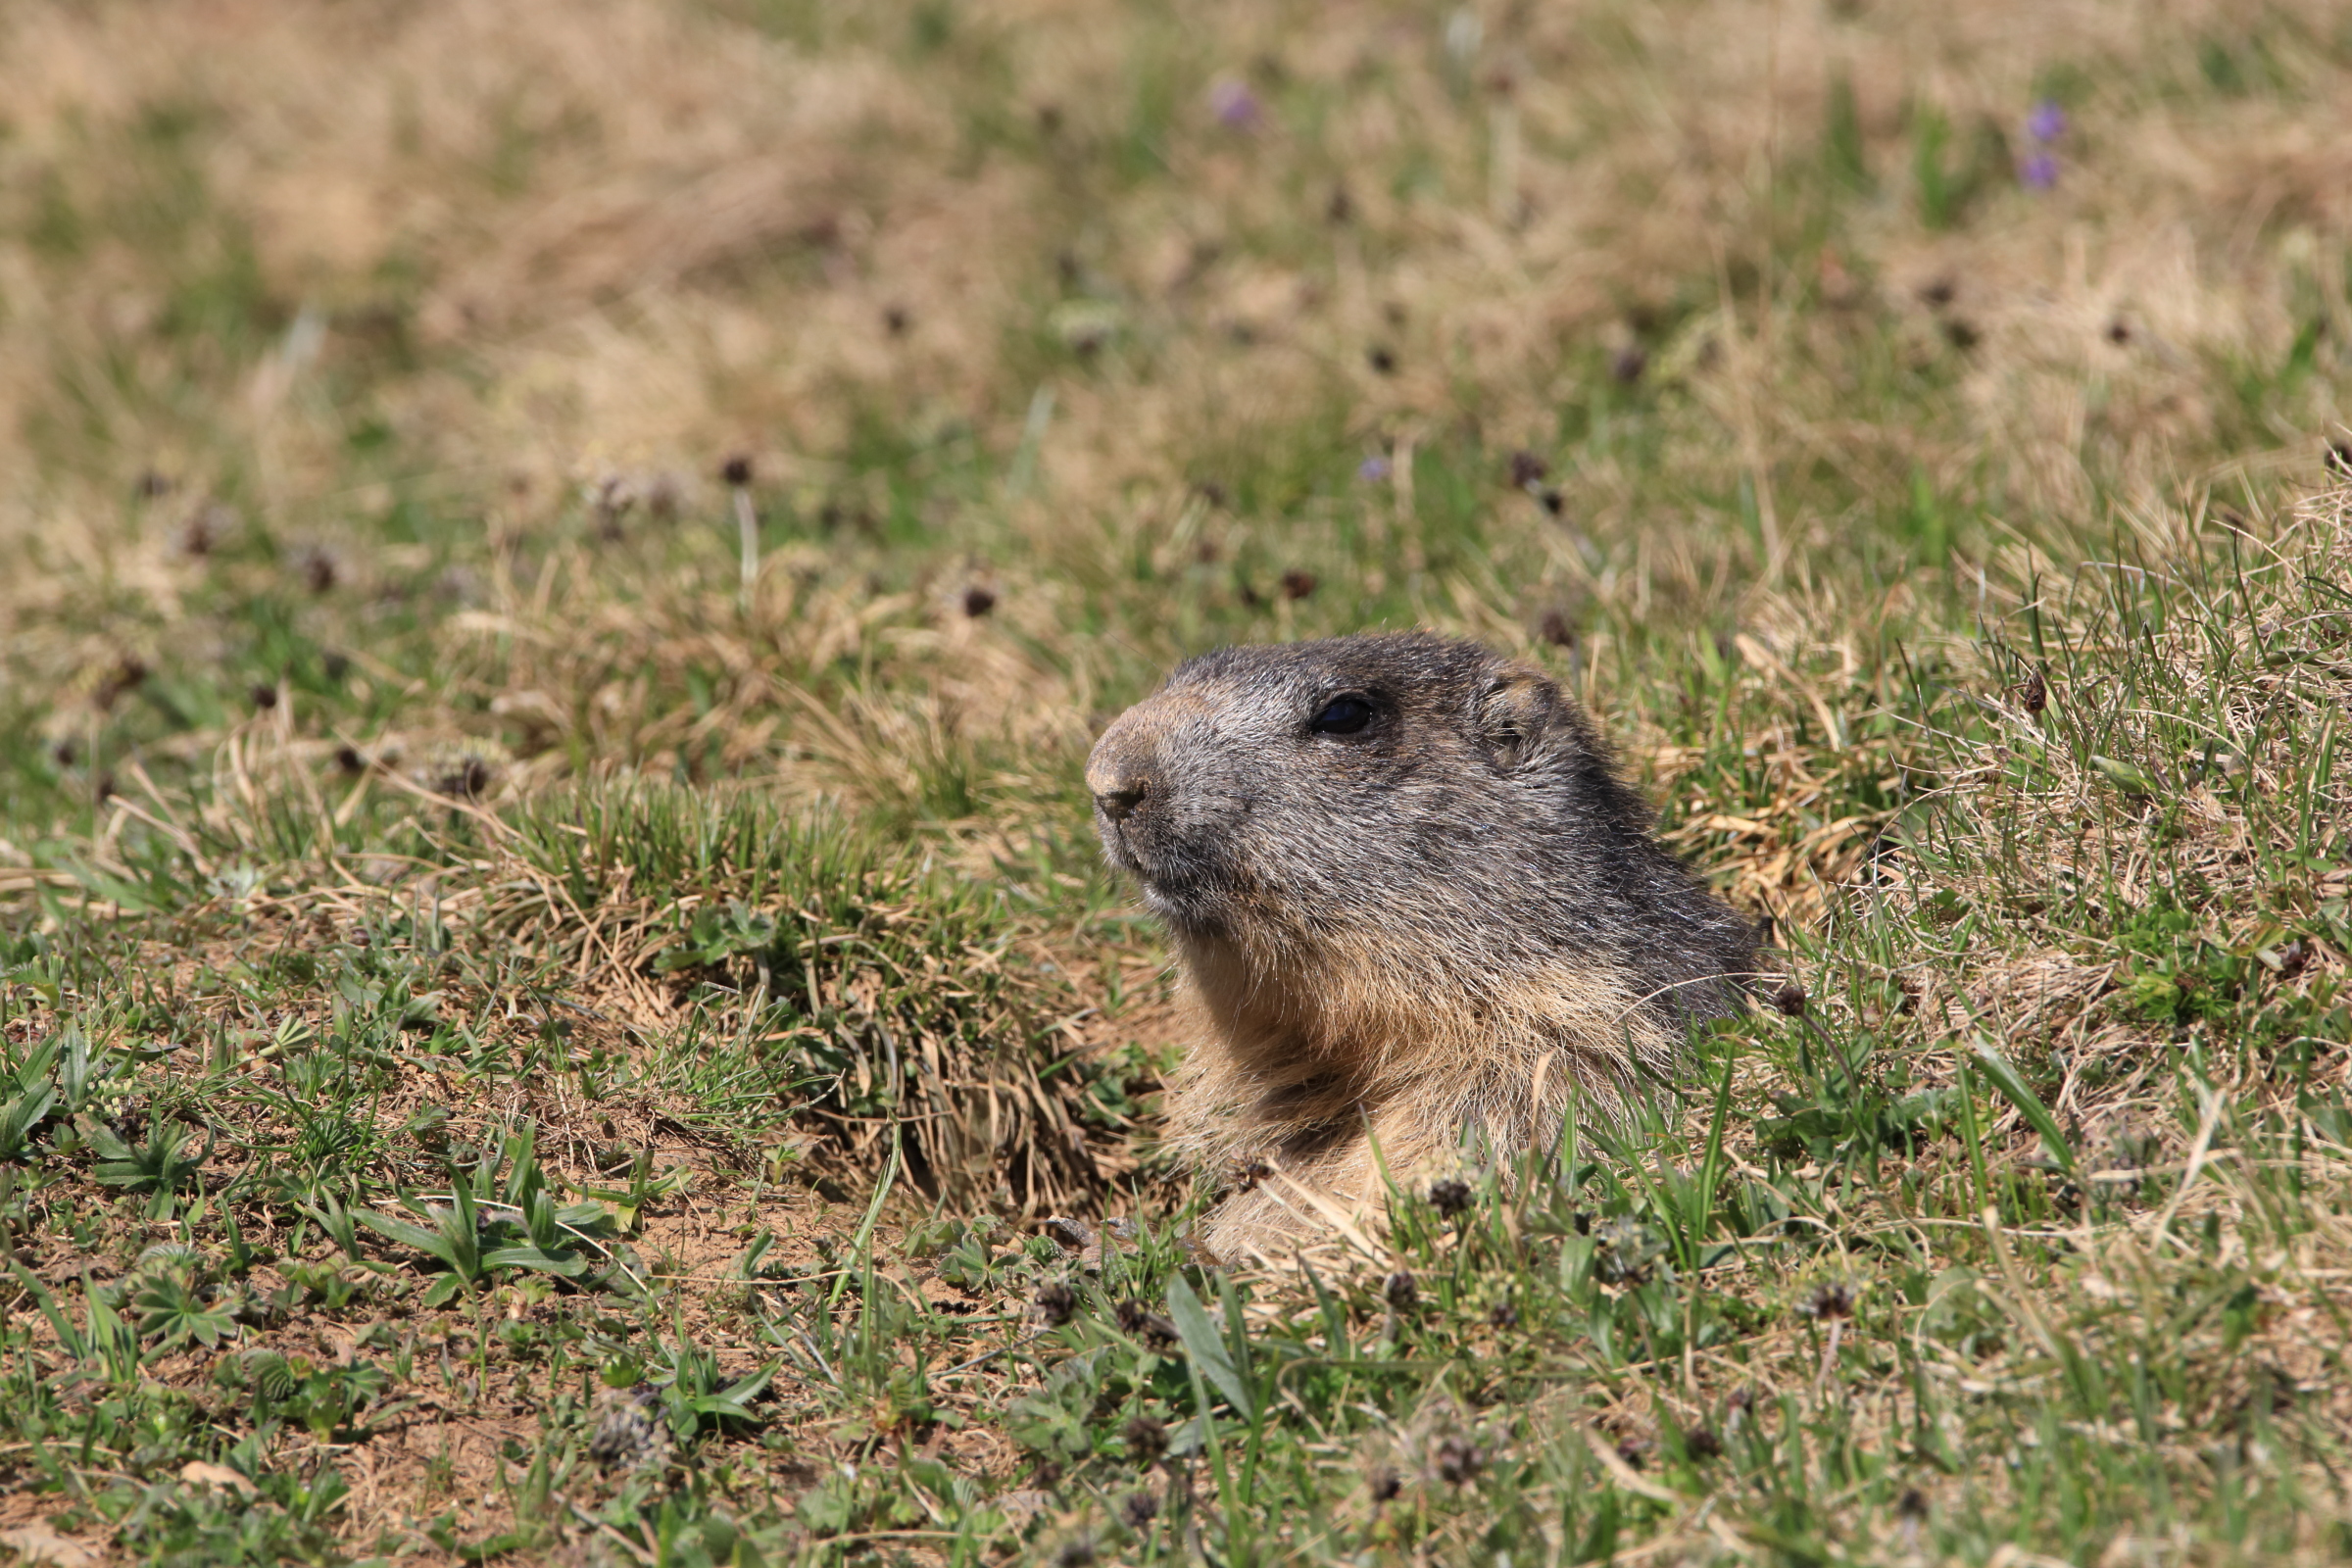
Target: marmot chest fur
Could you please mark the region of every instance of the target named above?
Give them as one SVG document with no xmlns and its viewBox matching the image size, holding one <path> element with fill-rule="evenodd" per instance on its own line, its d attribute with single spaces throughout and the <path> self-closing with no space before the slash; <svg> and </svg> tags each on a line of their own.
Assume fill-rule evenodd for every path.
<svg viewBox="0 0 2352 1568">
<path fill-rule="evenodd" d="M 1357 1209 L 1380 1200 L 1380 1168 L 1401 1181 L 1429 1174 L 1474 1148 L 1494 1156 L 1549 1145 L 1569 1115 L 1607 1119 L 1639 1074 L 1670 1069 L 1690 1021 L 1730 1010 L 1752 964 L 1753 932 L 1649 836 L 1649 814 L 1580 708 L 1542 672 L 1468 643 L 1422 634 L 1379 634 L 1222 651 L 1192 661 L 1111 725 L 1094 749 L 1086 773 L 1107 858 L 1139 880 L 1147 906 L 1166 923 L 1205 1023 L 1168 1094 L 1169 1136 L 1204 1173 L 1267 1163 L 1284 1177 L 1227 1199 L 1207 1219 L 1206 1241 L 1223 1252 L 1307 1230 L 1332 1202 Z"/>
</svg>

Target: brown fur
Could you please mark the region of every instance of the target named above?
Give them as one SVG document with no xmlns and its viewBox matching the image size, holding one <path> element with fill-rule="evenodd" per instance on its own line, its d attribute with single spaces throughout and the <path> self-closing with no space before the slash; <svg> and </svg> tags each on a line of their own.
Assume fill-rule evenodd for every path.
<svg viewBox="0 0 2352 1568">
<path fill-rule="evenodd" d="M 1423 637 L 1366 637 L 1221 654 L 1189 665 L 1104 734 L 1088 768 L 1106 848 L 1168 923 L 1201 1017 L 1201 1038 L 1170 1087 L 1167 1136 L 1206 1175 L 1263 1166 L 1277 1174 L 1227 1198 L 1208 1217 L 1205 1240 L 1220 1252 L 1265 1247 L 1312 1228 L 1326 1209 L 1359 1213 L 1381 1200 L 1383 1176 L 1413 1183 L 1471 1156 L 1506 1155 L 1551 1145 L 1573 1113 L 1612 1117 L 1639 1074 L 1670 1072 L 1687 1020 L 1728 1007 L 1748 962 L 1748 932 L 1647 839 L 1645 813 L 1615 777 L 1588 721 L 1543 673 L 1466 645 Z M 1347 735 L 1316 727 L 1333 701 L 1361 699 L 1374 716 Z"/>
</svg>

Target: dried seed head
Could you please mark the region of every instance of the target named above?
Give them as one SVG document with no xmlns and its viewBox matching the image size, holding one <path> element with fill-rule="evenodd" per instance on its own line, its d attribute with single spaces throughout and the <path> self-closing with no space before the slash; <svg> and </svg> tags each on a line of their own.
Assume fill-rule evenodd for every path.
<svg viewBox="0 0 2352 1568">
<path fill-rule="evenodd" d="M 1466 1182 L 1456 1179 L 1434 1182 L 1429 1189 L 1428 1198 L 1431 1206 L 1442 1216 L 1450 1217 L 1467 1210 L 1473 1202 L 1473 1192 Z"/>
<path fill-rule="evenodd" d="M 143 660 L 136 655 L 125 653 L 99 683 L 92 696 L 93 702 L 101 710 L 111 709 L 120 698 L 143 683 L 149 671 Z"/>
<path fill-rule="evenodd" d="M 984 586 L 975 584 L 966 588 L 962 596 L 962 609 L 968 618 L 978 618 L 989 614 L 998 602 L 996 593 Z"/>
<path fill-rule="evenodd" d="M 1123 1436 L 1129 1457 L 1140 1467 L 1148 1467 L 1156 1462 L 1165 1451 L 1167 1441 L 1164 1423 L 1147 1414 L 1139 1414 L 1128 1421 L 1123 1429 Z"/>
<path fill-rule="evenodd" d="M 236 513 L 217 501 L 207 501 L 194 509 L 181 525 L 177 546 L 182 554 L 194 558 L 208 556 L 235 526 Z"/>
<path fill-rule="evenodd" d="M 488 761 L 478 757 L 466 756 L 456 760 L 430 782 L 434 792 L 453 799 L 467 800 L 476 799 L 486 793 L 494 779 L 494 770 Z"/>
<path fill-rule="evenodd" d="M 1459 1435 L 1449 1435 L 1438 1444 L 1435 1455 L 1435 1466 L 1438 1476 L 1448 1484 L 1458 1487 L 1473 1479 L 1487 1463 L 1488 1453 L 1469 1438 Z"/>
<path fill-rule="evenodd" d="M 728 486 L 738 488 L 750 485 L 754 476 L 753 461 L 749 455 L 737 454 L 726 459 L 721 467 L 721 477 Z"/>
<path fill-rule="evenodd" d="M 1515 488 L 1524 490 L 1546 477 L 1549 471 L 1547 463 L 1532 451 L 1522 449 L 1513 452 L 1510 458 L 1510 483 Z"/>
<path fill-rule="evenodd" d="M 678 476 L 670 472 L 663 471 L 653 474 L 646 482 L 644 488 L 644 501 L 650 512 L 657 517 L 665 521 L 675 519 L 684 505 L 684 484 Z"/>
<path fill-rule="evenodd" d="M 333 555 L 322 546 L 308 546 L 297 554 L 295 564 L 297 571 L 312 594 L 322 595 L 336 586 L 340 576 L 338 564 Z"/>
<path fill-rule="evenodd" d="M 1773 1002 L 1778 1010 L 1790 1017 L 1803 1017 L 1807 1007 L 1807 993 L 1800 983 L 1792 980 L 1784 984 L 1774 995 Z"/>
<path fill-rule="evenodd" d="M 1547 514 L 1556 519 L 1564 514 L 1564 497 L 1558 489 L 1547 487 L 1540 492 L 1537 499 Z"/>
<path fill-rule="evenodd" d="M 1280 587 L 1285 598 L 1294 601 L 1303 600 L 1314 593 L 1318 584 L 1318 579 L 1315 574 L 1301 569 L 1295 568 L 1285 572 L 1280 579 Z"/>
<path fill-rule="evenodd" d="M 1840 1282 L 1831 1282 L 1816 1288 L 1798 1308 L 1801 1315 L 1819 1321 L 1832 1322 L 1850 1318 L 1855 1304 L 1855 1297 L 1850 1287 Z"/>
<path fill-rule="evenodd" d="M 1035 1298 L 1036 1304 L 1047 1326 L 1056 1328 L 1063 1326 L 1071 1320 L 1079 1304 L 1077 1295 L 1065 1282 L 1049 1282 L 1038 1289 Z"/>
<path fill-rule="evenodd" d="M 1154 1348 L 1164 1348 L 1176 1344 L 1177 1336 L 1173 1324 L 1163 1316 L 1152 1312 L 1141 1299 L 1129 1298 L 1119 1303 L 1115 1312 L 1116 1320 L 1121 1331 Z"/>
<path fill-rule="evenodd" d="M 276 708 L 279 693 L 273 684 L 266 683 L 256 683 L 249 689 L 249 698 L 252 706 L 257 710 L 266 711 Z"/>
<path fill-rule="evenodd" d="M 1417 1306 L 1419 1298 L 1416 1280 L 1409 1271 L 1399 1270 L 1390 1274 L 1383 1282 L 1383 1296 L 1390 1307 L 1400 1313 L 1410 1311 Z"/>
<path fill-rule="evenodd" d="M 1147 1492 L 1139 1492 L 1129 1494 L 1120 1506 L 1121 1519 L 1130 1530 L 1140 1533 L 1150 1526 L 1161 1510 L 1158 1497 Z"/>
<path fill-rule="evenodd" d="M 1691 1459 L 1704 1460 L 1719 1457 L 1724 1450 L 1719 1436 L 1711 1426 L 1701 1425 L 1690 1429 L 1684 1434 L 1684 1449 Z"/>
<path fill-rule="evenodd" d="M 600 536 L 610 540 L 622 537 L 621 522 L 638 502 L 636 489 L 627 476 L 614 472 L 604 475 L 588 488 L 588 497 L 591 510 L 598 521 Z"/>
</svg>

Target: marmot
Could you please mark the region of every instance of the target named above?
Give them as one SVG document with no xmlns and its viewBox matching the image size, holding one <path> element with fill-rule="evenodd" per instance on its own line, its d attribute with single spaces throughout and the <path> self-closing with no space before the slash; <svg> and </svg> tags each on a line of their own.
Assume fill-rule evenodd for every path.
<svg viewBox="0 0 2352 1568">
<path fill-rule="evenodd" d="M 1490 1156 L 1550 1146 L 1571 1112 L 1607 1120 L 1638 1076 L 1671 1068 L 1690 1022 L 1733 1009 L 1750 970 L 1756 934 L 1649 835 L 1650 814 L 1583 710 L 1544 673 L 1467 642 L 1411 632 L 1227 649 L 1190 661 L 1108 728 L 1092 752 L 1086 775 L 1107 858 L 1140 880 L 1147 906 L 1167 924 L 1206 1026 L 1169 1089 L 1169 1140 L 1205 1174 L 1269 1166 L 1319 1197 L 1272 1181 L 1234 1193 L 1208 1214 L 1202 1239 L 1219 1253 L 1247 1250 L 1310 1230 L 1332 1202 L 1358 1211 L 1382 1198 L 1381 1168 L 1400 1183 L 1426 1177 L 1480 1145 Z"/>
</svg>

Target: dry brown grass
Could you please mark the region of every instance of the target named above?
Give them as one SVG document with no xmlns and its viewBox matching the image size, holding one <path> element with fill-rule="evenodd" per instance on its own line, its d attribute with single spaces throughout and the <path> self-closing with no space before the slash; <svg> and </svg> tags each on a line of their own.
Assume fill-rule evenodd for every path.
<svg viewBox="0 0 2352 1568">
<path fill-rule="evenodd" d="M 1034 383 L 1006 341 L 1040 330 L 1054 256 L 1065 252 L 1121 325 L 1098 374 L 1061 384 L 1040 462 L 1051 482 L 1029 527 L 1062 535 L 1122 505 L 1128 486 L 1184 478 L 1200 445 L 1334 396 L 1383 440 L 1469 417 L 1498 446 L 1544 438 L 1564 353 L 1697 283 L 1700 310 L 1658 360 L 1712 358 L 1670 464 L 1697 481 L 1778 470 L 1826 462 L 1874 488 L 1980 472 L 2010 507 L 2081 510 L 2095 486 L 2155 499 L 2213 431 L 2217 359 L 2278 360 L 2314 303 L 2341 327 L 2344 280 L 2324 259 L 2347 219 L 2336 171 L 2352 148 L 2347 83 L 2293 39 L 2327 33 L 2330 8 L 2272 6 L 2263 17 L 2280 88 L 2191 108 L 2176 80 L 2197 38 L 2232 33 L 2228 7 L 2120 5 L 1641 8 L 1484 15 L 1459 59 L 1399 14 L 1362 5 L 1314 16 L 1249 6 L 1125 32 L 1081 8 L 997 7 L 965 14 L 946 61 L 908 56 L 885 17 L 829 22 L 821 48 L 764 36 L 720 13 L 618 2 L 581 8 L 456 3 L 410 7 L 22 6 L 7 21 L 8 161 L 20 202 L 64 201 L 90 231 L 76 254 L 45 255 L 11 225 L 0 428 L 19 429 L 71 384 L 106 433 L 17 466 L 16 536 L 62 542 L 94 525 L 100 492 L 152 466 L 201 483 L 252 466 L 273 522 L 343 513 L 345 409 L 319 392 L 387 333 L 424 351 L 418 370 L 380 383 L 378 411 L 463 486 L 514 475 L 511 527 L 542 527 L 573 482 L 614 467 L 707 472 L 715 453 L 746 446 L 798 483 L 821 486 L 854 408 L 966 421 L 1008 445 Z M 1811 276 L 1759 275 L 1754 238 L 1798 224 L 1784 169 L 1815 156 L 1829 82 L 1850 77 L 1877 177 L 1899 188 L 1904 106 L 2010 129 L 2051 61 L 2097 62 L 2056 193 L 1993 195 L 2000 221 L 1925 237 L 1899 203 L 1843 222 Z M 246 245 L 271 309 L 319 311 L 325 337 L 307 353 L 172 365 L 144 346 L 178 275 L 209 259 L 106 228 L 177 177 L 198 181 L 213 208 L 197 246 Z M 1982 342 L 1955 427 L 1906 430 L 1857 409 L 1811 340 L 1841 332 L 1838 311 L 1893 311 L 1928 345 L 1940 328 L 1919 291 L 1936 282 Z M 1329 104 L 1321 133 L 1219 134 L 1197 84 L 1219 71 Z M 1152 92 L 1170 100 L 1150 154 L 1176 177 L 1120 185 L 1090 158 Z M 122 153 L 144 115 L 187 116 L 185 167 Z M 1574 479 L 1574 514 L 1604 535 L 1631 529 L 1605 471 Z M 129 385 L 101 389 L 78 368 L 127 353 Z M 1799 573 L 1816 519 L 1789 516 L 1782 545 Z M 155 395 L 192 369 L 216 408 Z M 1322 239 L 1334 185 L 1353 213 L 1335 248 Z M 1427 172 L 1401 195 L 1386 173 L 1406 149 Z M 1371 342 L 1396 353 L 1394 376 L 1365 367 Z"/>
</svg>

